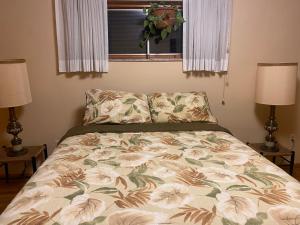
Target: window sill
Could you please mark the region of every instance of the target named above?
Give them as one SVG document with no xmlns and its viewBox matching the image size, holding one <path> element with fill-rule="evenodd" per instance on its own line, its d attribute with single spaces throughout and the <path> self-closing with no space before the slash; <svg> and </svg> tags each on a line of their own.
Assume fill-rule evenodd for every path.
<svg viewBox="0 0 300 225">
<path fill-rule="evenodd" d="M 159 2 L 162 0 L 154 0 L 150 1 L 142 0 L 126 0 L 128 1 L 122 0 L 108 0 L 108 8 L 111 9 L 130 9 L 134 8 L 141 9 L 150 7 L 151 3 L 155 2 Z M 176 5 L 180 7 L 182 6 L 182 0 L 173 0 L 171 1 L 173 5 Z"/>
<path fill-rule="evenodd" d="M 109 57 L 109 61 L 112 62 L 178 62 L 182 61 L 182 54 L 153 54 L 149 55 L 141 54 L 110 54 Z"/>
<path fill-rule="evenodd" d="M 183 60 L 181 59 L 109 59 L 109 62 L 180 62 Z"/>
</svg>

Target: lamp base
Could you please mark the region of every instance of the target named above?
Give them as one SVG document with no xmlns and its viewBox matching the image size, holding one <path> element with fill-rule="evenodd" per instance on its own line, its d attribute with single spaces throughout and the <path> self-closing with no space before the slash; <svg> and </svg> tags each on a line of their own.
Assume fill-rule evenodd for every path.
<svg viewBox="0 0 300 225">
<path fill-rule="evenodd" d="M 16 157 L 24 155 L 28 152 L 28 149 L 24 148 L 22 148 L 22 149 L 18 151 L 14 151 L 13 148 L 7 148 L 7 156 L 10 157 Z"/>
<path fill-rule="evenodd" d="M 261 145 L 260 148 L 262 151 L 269 152 L 278 152 L 279 150 L 278 146 L 276 144 L 273 146 L 267 146 L 265 143 Z"/>
<path fill-rule="evenodd" d="M 275 109 L 276 109 L 274 105 L 271 105 L 270 108 L 270 113 L 269 118 L 265 125 L 265 128 L 268 133 L 266 137 L 265 136 L 265 141 L 263 145 L 261 145 L 261 150 L 271 152 L 275 152 L 279 151 L 279 150 L 275 136 L 272 134 L 278 129 L 278 125 L 275 119 Z"/>
<path fill-rule="evenodd" d="M 7 151 L 7 156 L 10 157 L 15 157 L 23 155 L 27 153 L 29 151 L 22 147 L 22 140 L 18 135 L 23 129 L 21 125 L 17 120 L 15 113 L 15 109 L 14 107 L 10 107 L 9 110 L 9 122 L 7 126 L 7 131 L 8 133 L 13 135 L 13 139 L 11 141 L 12 147 L 8 148 Z"/>
</svg>

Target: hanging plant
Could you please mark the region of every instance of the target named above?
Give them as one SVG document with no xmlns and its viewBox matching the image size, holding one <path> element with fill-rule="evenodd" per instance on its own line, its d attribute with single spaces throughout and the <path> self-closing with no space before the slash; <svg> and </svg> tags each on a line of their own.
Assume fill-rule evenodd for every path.
<svg viewBox="0 0 300 225">
<path fill-rule="evenodd" d="M 150 7 L 144 10 L 144 12 L 147 16 L 144 21 L 144 25 L 143 38 L 140 43 L 140 47 L 143 48 L 148 40 L 153 37 L 157 43 L 161 40 L 166 39 L 172 32 L 177 30 L 185 21 L 180 10 L 179 10 L 177 6 L 168 4 L 162 2 L 160 3 L 152 3 Z"/>
</svg>

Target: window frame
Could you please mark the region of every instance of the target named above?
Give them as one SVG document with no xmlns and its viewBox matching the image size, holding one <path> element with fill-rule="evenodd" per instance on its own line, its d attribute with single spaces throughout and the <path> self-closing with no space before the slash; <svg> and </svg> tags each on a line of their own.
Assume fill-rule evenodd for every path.
<svg viewBox="0 0 300 225">
<path fill-rule="evenodd" d="M 148 54 L 144 53 L 146 54 L 109 54 L 109 61 L 123 62 L 138 61 L 182 61 L 182 53 L 164 53 L 154 54 L 152 53 Z M 130 0 L 123 1 L 121 0 L 108 0 L 107 2 L 108 6 L 108 10 L 111 9 L 141 9 L 145 8 L 150 7 L 151 2 L 155 2 L 156 1 Z M 172 0 L 172 4 L 176 5 L 180 8 L 182 8 L 182 0 Z M 157 0 L 158 3 L 161 0 Z"/>
</svg>

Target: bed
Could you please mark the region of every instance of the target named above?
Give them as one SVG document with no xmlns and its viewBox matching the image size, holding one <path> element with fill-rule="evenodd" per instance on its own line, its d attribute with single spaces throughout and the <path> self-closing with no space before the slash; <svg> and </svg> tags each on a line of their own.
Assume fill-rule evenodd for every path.
<svg viewBox="0 0 300 225">
<path fill-rule="evenodd" d="M 28 182 L 3 213 L 0 218 L 0 224 L 81 224 L 138 225 L 179 224 L 275 224 L 300 224 L 300 186 L 297 181 L 233 136 L 225 129 L 215 124 L 205 123 L 180 124 L 140 125 L 92 125 L 73 128 L 64 137 L 53 153 Z"/>
</svg>

